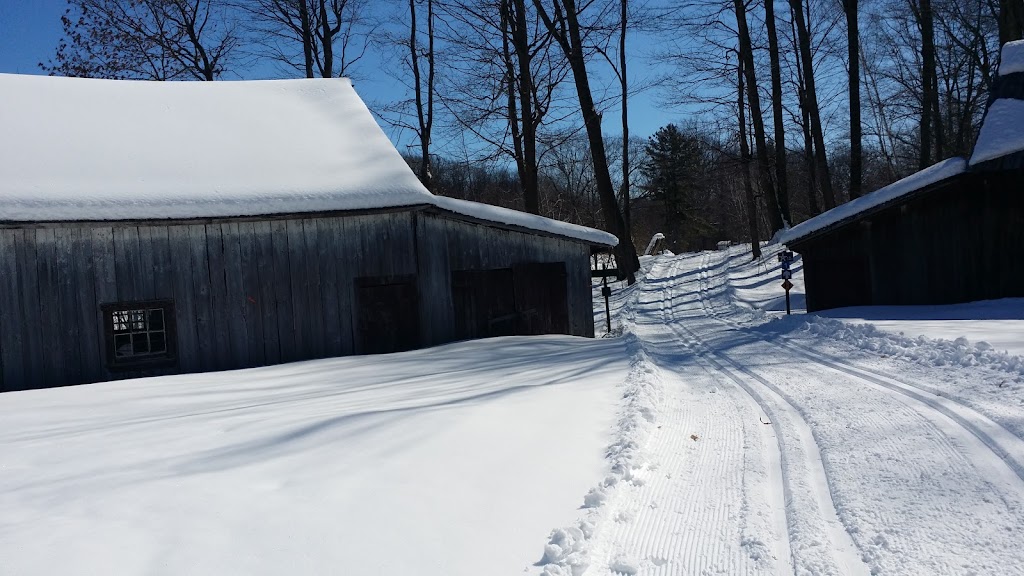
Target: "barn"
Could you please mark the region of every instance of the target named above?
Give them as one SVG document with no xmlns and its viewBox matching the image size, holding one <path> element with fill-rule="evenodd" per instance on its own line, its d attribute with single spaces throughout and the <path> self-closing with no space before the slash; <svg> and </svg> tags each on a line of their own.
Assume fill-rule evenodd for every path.
<svg viewBox="0 0 1024 576">
<path fill-rule="evenodd" d="M 0 391 L 11 391 L 144 376 L 225 370 L 352 354 L 388 353 L 484 336 L 550 334 L 593 336 L 589 256 L 616 243 L 608 233 L 510 210 L 432 195 L 422 186 L 346 79 L 166 83 L 0 75 L 0 266 Z"/>
<path fill-rule="evenodd" d="M 1024 94 L 1024 42 L 1006 43 L 986 114 L 971 159 L 951 158 L 897 182 L 806 221 L 780 234 L 776 240 L 802 255 L 808 311 L 860 305 L 909 305 L 946 304 L 1007 297 L 1024 297 Z"/>
</svg>

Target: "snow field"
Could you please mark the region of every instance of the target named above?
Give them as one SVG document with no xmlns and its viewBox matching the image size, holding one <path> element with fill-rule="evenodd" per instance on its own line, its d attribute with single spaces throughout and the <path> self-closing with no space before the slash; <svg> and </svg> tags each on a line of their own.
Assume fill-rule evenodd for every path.
<svg viewBox="0 0 1024 576">
<path fill-rule="evenodd" d="M 136 380 L 0 395 L 0 574 L 379 574 L 519 574 L 540 560 L 540 541 L 551 527 L 571 523 L 583 494 L 607 473 L 606 448 L 615 425 L 617 397 L 629 366 L 621 341 L 554 337 L 485 339 L 395 355 L 331 359 L 240 371 Z"/>
</svg>

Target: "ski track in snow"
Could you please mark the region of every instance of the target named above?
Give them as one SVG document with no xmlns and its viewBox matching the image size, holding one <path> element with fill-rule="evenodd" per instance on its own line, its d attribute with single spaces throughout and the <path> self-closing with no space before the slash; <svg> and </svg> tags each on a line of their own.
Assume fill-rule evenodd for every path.
<svg viewBox="0 0 1024 576">
<path fill-rule="evenodd" d="M 645 434 L 632 436 L 637 443 L 624 473 L 602 483 L 600 502 L 586 523 L 586 561 L 565 574 L 815 574 L 859 575 L 868 574 L 1024 574 L 1024 548 L 1019 545 L 1024 525 L 1024 439 L 997 418 L 896 370 L 886 371 L 885 360 L 866 362 L 838 357 L 846 344 L 830 345 L 830 354 L 782 334 L 757 329 L 767 319 L 763 312 L 743 307 L 732 284 L 730 252 L 655 258 L 644 280 L 617 302 L 624 332 L 633 340 L 636 375 L 658 393 Z"/>
</svg>

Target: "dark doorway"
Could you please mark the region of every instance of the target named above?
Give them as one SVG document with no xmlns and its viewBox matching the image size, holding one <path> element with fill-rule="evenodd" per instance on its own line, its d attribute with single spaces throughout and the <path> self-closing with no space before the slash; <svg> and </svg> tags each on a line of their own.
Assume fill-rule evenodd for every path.
<svg viewBox="0 0 1024 576">
<path fill-rule="evenodd" d="M 420 340 L 419 325 L 418 294 L 415 276 L 401 276 L 397 277 L 372 277 L 356 278 L 355 283 L 357 314 L 356 354 L 374 354 L 404 351 L 417 348 Z"/>
<path fill-rule="evenodd" d="M 501 269 L 456 271 L 452 273 L 452 295 L 453 299 L 456 339 L 469 339 L 513 335 L 517 333 L 517 314 L 515 302 L 513 271 L 510 267 Z"/>
<path fill-rule="evenodd" d="M 531 263 L 513 266 L 516 308 L 519 315 L 519 334 L 528 335 L 551 334 L 569 334 L 569 326 L 567 295 L 567 278 L 565 262 Z"/>
</svg>

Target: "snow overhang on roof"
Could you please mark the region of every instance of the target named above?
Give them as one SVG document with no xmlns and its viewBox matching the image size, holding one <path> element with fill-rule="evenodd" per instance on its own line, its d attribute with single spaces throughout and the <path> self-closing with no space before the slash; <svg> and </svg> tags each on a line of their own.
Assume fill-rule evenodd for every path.
<svg viewBox="0 0 1024 576">
<path fill-rule="evenodd" d="M 814 234 L 849 221 L 863 213 L 893 202 L 904 196 L 958 175 L 966 171 L 967 163 L 963 158 L 957 157 L 943 161 L 882 188 L 834 208 L 784 231 L 778 232 L 772 243 L 791 244 Z"/>
<path fill-rule="evenodd" d="M 236 217 L 360 210 L 432 205 L 475 218 L 514 225 L 604 245 L 614 245 L 614 237 L 599 231 L 469 202 L 452 204 L 427 192 L 374 119 L 348 79 L 323 79 L 193 82 L 123 81 L 0 74 L 0 222 L 117 221 Z"/>
<path fill-rule="evenodd" d="M 998 75 L 1002 76 L 1024 71 L 1024 40 L 1018 40 L 1004 44 L 1001 51 L 1000 62 L 998 69 Z"/>
<path fill-rule="evenodd" d="M 986 113 L 970 161 L 971 166 L 1024 150 L 1024 100 L 1009 98 L 1002 98 L 994 101 Z"/>
</svg>

